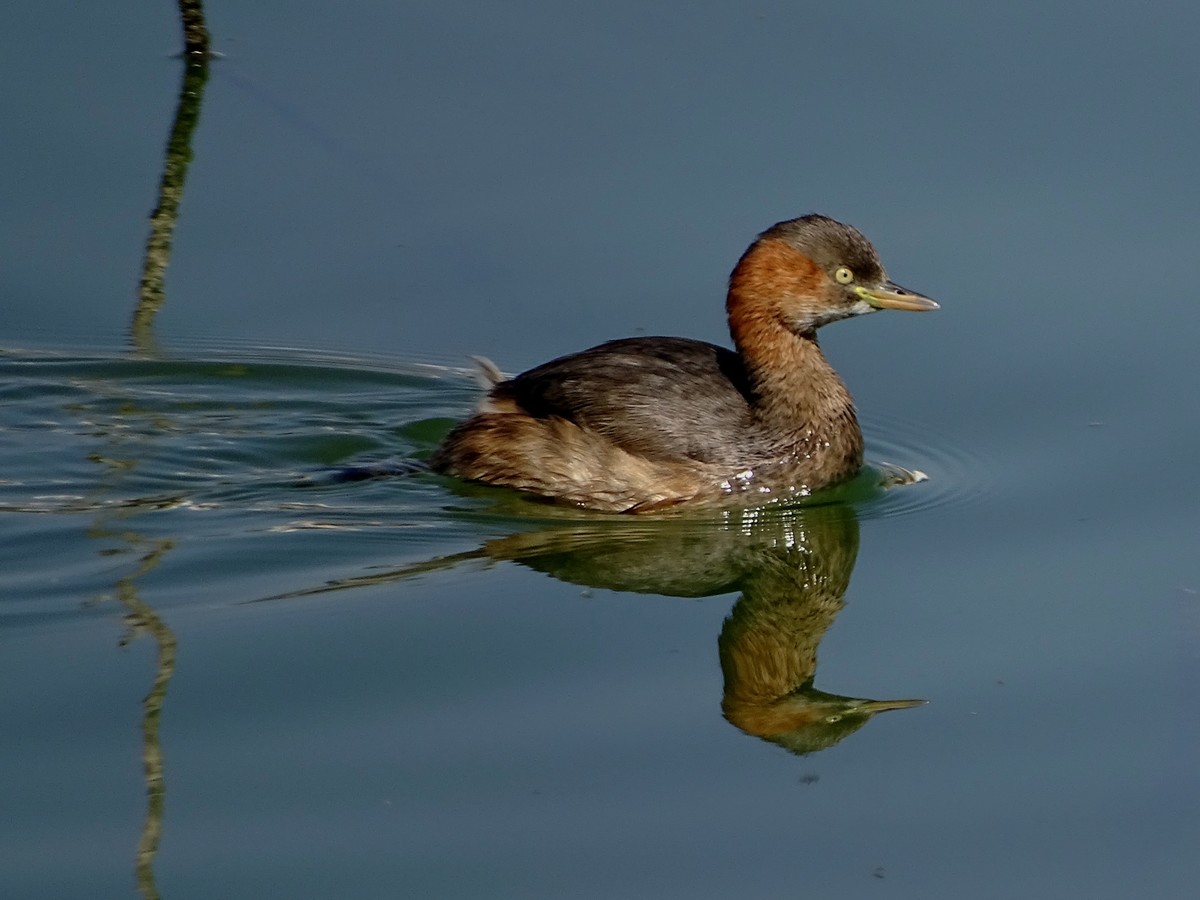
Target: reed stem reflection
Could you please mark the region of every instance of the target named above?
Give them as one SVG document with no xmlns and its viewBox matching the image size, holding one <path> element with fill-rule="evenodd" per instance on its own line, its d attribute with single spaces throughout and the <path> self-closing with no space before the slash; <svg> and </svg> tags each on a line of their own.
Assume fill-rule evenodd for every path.
<svg viewBox="0 0 1200 900">
<path fill-rule="evenodd" d="M 156 887 L 153 867 L 162 830 L 165 801 L 164 758 L 161 745 L 159 727 L 168 687 L 175 668 L 177 642 L 174 633 L 154 608 L 139 597 L 138 580 L 158 566 L 176 544 L 171 538 L 150 538 L 129 527 L 129 520 L 143 512 L 161 508 L 163 497 L 126 498 L 118 505 L 99 504 L 101 510 L 88 532 L 88 537 L 97 540 L 115 540 L 124 547 L 104 549 L 105 554 L 140 553 L 133 571 L 117 580 L 115 587 L 116 600 L 124 607 L 126 630 L 119 643 L 125 648 L 142 635 L 148 635 L 155 643 L 156 659 L 150 690 L 142 700 L 143 711 L 141 732 L 143 769 L 146 795 L 146 813 L 137 845 L 134 870 L 139 892 L 145 900 L 156 900 L 160 896 Z M 92 454 L 91 461 L 104 468 L 104 476 L 98 481 L 97 494 L 120 497 L 122 481 L 136 468 L 141 455 L 141 434 L 115 426 L 108 434 L 108 452 Z M 130 407 L 126 417 L 138 416 L 139 410 Z"/>
<path fill-rule="evenodd" d="M 164 766 L 159 731 L 159 724 L 164 701 L 175 664 L 176 642 L 174 634 L 152 607 L 140 599 L 136 586 L 136 579 L 151 570 L 174 545 L 173 541 L 161 540 L 142 558 L 137 571 L 117 582 L 117 598 L 127 610 L 126 623 L 129 630 L 121 642 L 123 647 L 140 634 L 147 634 L 154 640 L 157 649 L 155 673 L 151 688 L 143 701 L 142 739 L 143 743 L 143 765 L 147 798 L 147 810 L 136 853 L 135 872 L 139 890 L 145 900 L 156 900 L 159 896 L 155 883 L 153 865 L 161 835 L 165 796 Z"/>
</svg>

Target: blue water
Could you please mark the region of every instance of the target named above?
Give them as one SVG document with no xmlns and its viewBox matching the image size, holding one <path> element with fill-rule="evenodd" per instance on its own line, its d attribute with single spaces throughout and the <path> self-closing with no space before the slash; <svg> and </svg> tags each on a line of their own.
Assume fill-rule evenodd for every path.
<svg viewBox="0 0 1200 900">
<path fill-rule="evenodd" d="M 1197 879 L 1200 634 L 1195 343 L 1200 317 L 1186 290 L 1195 223 L 1194 9 L 1164 2 L 1133 13 L 1064 3 L 985 10 L 940 3 L 852 8 L 698 4 L 685 13 L 636 5 L 470 4 L 424 10 L 363 0 L 331 10 L 274 4 L 208 9 L 217 47 L 152 345 L 130 339 L 141 257 L 180 78 L 174 10 L 63 8 L 9 13 L 8 83 L 0 113 L 18 139 L 0 142 L 8 182 L 0 230 L 0 596 L 0 895 L 25 898 L 170 897 L 1192 897 Z M 774 221 L 813 210 L 856 224 L 876 243 L 893 278 L 942 302 L 932 315 L 882 314 L 824 329 L 821 343 L 857 398 L 872 464 L 922 470 L 929 480 L 883 492 L 864 482 L 836 503 L 649 521 L 561 510 L 440 478 L 413 465 L 477 399 L 466 356 L 485 353 L 509 372 L 612 337 L 664 333 L 724 342 L 723 280 L 749 239 Z M 819 705 L 853 699 L 928 701 L 863 719 Z"/>
</svg>

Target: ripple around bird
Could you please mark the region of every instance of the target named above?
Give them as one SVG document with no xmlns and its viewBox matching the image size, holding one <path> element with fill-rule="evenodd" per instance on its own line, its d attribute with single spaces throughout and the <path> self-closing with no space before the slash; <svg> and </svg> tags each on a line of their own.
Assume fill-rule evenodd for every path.
<svg viewBox="0 0 1200 900">
<path fill-rule="evenodd" d="M 275 348 L 239 348 L 233 351 L 191 346 L 186 356 L 149 359 L 111 355 L 9 351 L 0 356 L 6 427 L 16 439 L 8 443 L 8 477 L 0 488 L 0 505 L 11 511 L 80 511 L 97 505 L 146 504 L 208 508 L 248 503 L 255 508 L 287 509 L 318 498 L 325 513 L 349 521 L 381 516 L 436 517 L 451 509 L 489 507 L 504 514 L 557 517 L 595 514 L 550 508 L 494 489 L 473 490 L 424 473 L 410 462 L 427 454 L 457 417 L 468 412 L 479 393 L 465 368 L 410 360 L 396 361 Z M 883 518 L 931 511 L 981 499 L 989 492 L 986 461 L 959 447 L 927 423 L 870 414 L 863 419 L 869 465 L 850 483 L 799 501 L 802 505 L 849 502 L 863 518 Z M 122 454 L 138 456 L 136 470 L 107 492 L 96 493 L 96 462 L 111 459 L 110 472 Z M 45 470 L 23 472 L 30 448 L 67 453 L 49 476 Z M 389 483 L 355 488 L 362 479 Z M 416 473 L 417 478 L 373 478 Z M 298 497 L 296 487 L 317 488 Z"/>
</svg>

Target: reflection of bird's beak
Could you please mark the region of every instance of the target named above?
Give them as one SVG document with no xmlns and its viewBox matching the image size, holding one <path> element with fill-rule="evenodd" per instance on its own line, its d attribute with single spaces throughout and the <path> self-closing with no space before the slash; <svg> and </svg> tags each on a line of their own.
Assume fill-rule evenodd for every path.
<svg viewBox="0 0 1200 900">
<path fill-rule="evenodd" d="M 878 712 L 891 710 L 911 708 L 926 704 L 928 701 L 921 699 L 903 699 L 901 700 L 872 700 L 852 701 L 846 705 L 845 713 L 859 715 L 873 714 Z"/>
<path fill-rule="evenodd" d="M 876 287 L 857 286 L 854 290 L 863 300 L 876 309 L 892 309 L 908 311 L 929 311 L 939 309 L 939 304 L 925 296 L 908 290 L 889 280 Z"/>
</svg>

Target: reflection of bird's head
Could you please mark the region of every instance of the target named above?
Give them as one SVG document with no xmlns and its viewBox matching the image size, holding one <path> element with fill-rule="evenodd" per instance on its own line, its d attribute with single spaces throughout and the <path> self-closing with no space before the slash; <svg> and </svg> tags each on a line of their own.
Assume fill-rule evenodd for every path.
<svg viewBox="0 0 1200 900">
<path fill-rule="evenodd" d="M 731 710 L 726 703 L 726 716 L 742 730 L 781 746 L 793 753 L 804 754 L 825 749 L 834 745 L 863 726 L 878 712 L 916 707 L 927 701 L 916 699 L 892 700 L 871 700 L 834 695 L 817 690 L 810 685 L 769 704 L 757 707 L 743 706 Z"/>
<path fill-rule="evenodd" d="M 786 554 L 766 554 L 760 567 L 744 579 L 743 594 L 725 622 L 718 642 L 724 679 L 723 712 L 728 721 L 746 733 L 777 743 L 800 754 L 830 747 L 865 724 L 876 712 L 920 705 L 920 700 L 878 701 L 841 696 L 814 689 L 818 645 L 842 607 L 854 565 L 858 541 L 857 525 L 852 508 L 832 505 L 807 509 L 795 519 L 794 540 Z"/>
</svg>

